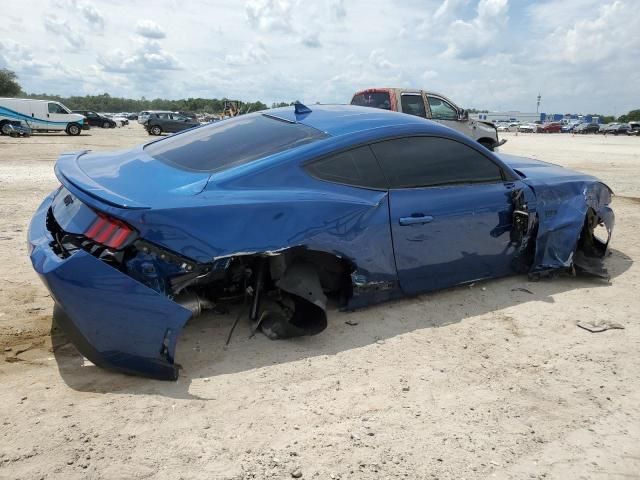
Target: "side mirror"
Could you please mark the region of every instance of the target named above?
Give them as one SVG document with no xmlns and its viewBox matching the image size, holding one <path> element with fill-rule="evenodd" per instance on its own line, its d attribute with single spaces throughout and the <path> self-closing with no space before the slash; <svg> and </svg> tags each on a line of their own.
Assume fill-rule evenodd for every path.
<svg viewBox="0 0 640 480">
<path fill-rule="evenodd" d="M 464 121 L 468 120 L 469 116 L 469 115 L 468 111 L 464 109 L 460 109 L 458 112 L 458 120 L 463 121 Z"/>
</svg>

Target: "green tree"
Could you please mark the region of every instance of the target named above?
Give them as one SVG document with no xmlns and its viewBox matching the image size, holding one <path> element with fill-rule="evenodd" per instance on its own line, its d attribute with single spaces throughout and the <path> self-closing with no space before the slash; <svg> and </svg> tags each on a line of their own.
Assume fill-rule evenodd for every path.
<svg viewBox="0 0 640 480">
<path fill-rule="evenodd" d="M 636 109 L 628 112 L 627 114 L 620 116 L 618 120 L 625 123 L 631 121 L 640 121 L 640 109 Z"/>
<path fill-rule="evenodd" d="M 21 88 L 17 81 L 17 75 L 12 71 L 4 68 L 0 70 L 0 96 L 13 97 L 21 93 Z"/>
</svg>

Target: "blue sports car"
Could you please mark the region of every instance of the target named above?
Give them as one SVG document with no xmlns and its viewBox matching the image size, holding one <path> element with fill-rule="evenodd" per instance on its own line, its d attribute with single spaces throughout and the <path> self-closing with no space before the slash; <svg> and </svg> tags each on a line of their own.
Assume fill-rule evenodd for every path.
<svg viewBox="0 0 640 480">
<path fill-rule="evenodd" d="M 56 302 L 57 321 L 82 354 L 98 365 L 162 379 L 177 379 L 178 367 L 174 360 L 176 342 L 186 321 L 205 310 L 235 301 L 252 321 L 252 327 L 275 339 L 320 333 L 326 326 L 327 297 L 333 297 L 341 308 L 352 309 L 391 299 L 520 272 L 535 276 L 581 271 L 600 276 L 608 275 L 602 262 L 614 223 L 610 189 L 596 178 L 536 160 L 495 154 L 454 130 L 419 117 L 356 106 L 316 106 L 312 109 L 300 105 L 258 112 L 199 127 L 122 152 L 106 153 L 75 152 L 61 155 L 54 169 L 62 185 L 45 199 L 33 217 L 28 234 L 31 261 Z"/>
</svg>

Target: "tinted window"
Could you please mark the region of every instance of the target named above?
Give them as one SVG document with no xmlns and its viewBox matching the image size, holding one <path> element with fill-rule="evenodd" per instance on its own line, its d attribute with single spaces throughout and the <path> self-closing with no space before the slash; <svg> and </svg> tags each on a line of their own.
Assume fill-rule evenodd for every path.
<svg viewBox="0 0 640 480">
<path fill-rule="evenodd" d="M 402 109 L 403 113 L 405 113 L 422 117 L 426 117 L 425 105 L 423 99 L 421 95 L 407 94 L 402 94 L 401 99 Z"/>
<path fill-rule="evenodd" d="M 364 146 L 345 152 L 340 153 L 327 158 L 321 159 L 310 164 L 306 168 L 309 173 L 317 178 L 333 182 L 357 186 L 376 188 L 387 188 L 387 182 L 384 175 L 371 151 L 370 147 Z"/>
<path fill-rule="evenodd" d="M 430 107 L 433 119 L 440 120 L 458 120 L 458 113 L 456 109 L 451 105 L 443 100 L 435 97 L 427 96 Z"/>
<path fill-rule="evenodd" d="M 486 157 L 472 148 L 453 140 L 435 137 L 411 137 L 381 142 L 371 146 L 393 188 L 423 187 L 440 185 L 495 182 L 503 181 L 499 167 Z"/>
<path fill-rule="evenodd" d="M 226 169 L 306 144 L 327 137 L 324 133 L 316 129 L 297 123 L 291 123 L 256 113 L 236 117 L 204 126 L 148 144 L 144 149 L 148 154 L 157 159 L 190 170 L 212 172 Z"/>
<path fill-rule="evenodd" d="M 160 119 L 166 120 L 170 118 L 170 114 L 168 113 L 158 113 L 154 116 Z"/>
<path fill-rule="evenodd" d="M 358 94 L 354 96 L 351 102 L 352 105 L 371 107 L 389 110 L 391 109 L 391 104 L 390 97 L 388 92 L 375 92 L 371 93 L 366 93 Z"/>
</svg>

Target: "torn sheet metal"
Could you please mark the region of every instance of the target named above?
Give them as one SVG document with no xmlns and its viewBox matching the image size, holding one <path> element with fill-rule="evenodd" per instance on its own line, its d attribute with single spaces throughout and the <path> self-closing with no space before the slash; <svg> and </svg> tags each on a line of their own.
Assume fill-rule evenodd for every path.
<svg viewBox="0 0 640 480">
<path fill-rule="evenodd" d="M 596 224 L 602 223 L 606 228 L 607 236 L 598 252 L 594 250 L 586 254 L 592 257 L 602 257 L 609 242 L 615 221 L 614 213 L 610 207 L 612 192 L 609 187 L 594 177 L 563 168 L 556 165 L 536 160 L 508 155 L 499 155 L 502 159 L 524 177 L 523 182 L 530 186 L 535 195 L 536 232 L 534 257 L 530 270 L 531 274 L 560 269 L 573 268 L 577 249 L 589 210 L 593 211 Z"/>
</svg>

